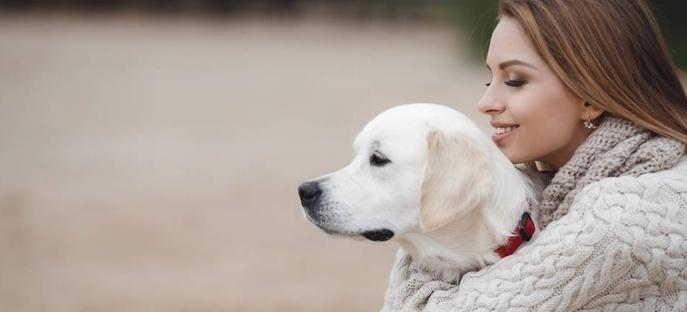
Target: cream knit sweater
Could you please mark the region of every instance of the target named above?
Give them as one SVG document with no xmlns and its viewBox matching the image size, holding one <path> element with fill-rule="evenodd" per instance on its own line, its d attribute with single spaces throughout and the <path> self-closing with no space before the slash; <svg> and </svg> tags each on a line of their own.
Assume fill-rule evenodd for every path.
<svg viewBox="0 0 687 312">
<path fill-rule="evenodd" d="M 446 283 L 414 266 L 402 250 L 398 252 L 397 261 L 393 269 L 383 311 L 687 311 L 687 157 L 683 157 L 675 168 L 637 177 L 607 178 L 588 186 L 579 194 L 566 215 L 554 222 L 531 244 L 524 247 L 514 254 L 480 271 L 465 274 L 458 285 Z"/>
</svg>

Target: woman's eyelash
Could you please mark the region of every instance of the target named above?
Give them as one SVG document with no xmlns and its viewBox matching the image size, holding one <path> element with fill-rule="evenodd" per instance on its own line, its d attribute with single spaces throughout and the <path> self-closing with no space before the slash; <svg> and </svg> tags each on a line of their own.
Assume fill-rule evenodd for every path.
<svg viewBox="0 0 687 312">
<path fill-rule="evenodd" d="M 504 82 L 507 85 L 513 87 L 518 87 L 524 85 L 526 82 L 523 80 L 508 80 Z"/>
<path fill-rule="evenodd" d="M 522 80 L 508 80 L 504 82 L 507 85 L 513 87 L 518 87 L 523 85 L 526 84 L 526 81 Z M 491 85 L 491 82 L 488 82 L 484 84 L 488 87 Z"/>
</svg>

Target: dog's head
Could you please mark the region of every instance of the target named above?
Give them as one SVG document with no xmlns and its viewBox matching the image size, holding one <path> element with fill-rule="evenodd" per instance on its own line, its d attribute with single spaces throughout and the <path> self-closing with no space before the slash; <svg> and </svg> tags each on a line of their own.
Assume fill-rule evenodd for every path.
<svg viewBox="0 0 687 312">
<path fill-rule="evenodd" d="M 306 216 L 309 220 L 327 233 L 351 236 L 362 236 L 375 241 L 385 241 L 396 235 L 411 231 L 433 231 L 471 211 L 478 208 L 491 190 L 491 176 L 487 157 L 488 149 L 484 142 L 489 139 L 467 117 L 450 108 L 433 104 L 409 104 L 392 108 L 382 113 L 367 124 L 354 141 L 355 157 L 349 165 L 340 170 L 301 184 L 299 193 Z"/>
</svg>

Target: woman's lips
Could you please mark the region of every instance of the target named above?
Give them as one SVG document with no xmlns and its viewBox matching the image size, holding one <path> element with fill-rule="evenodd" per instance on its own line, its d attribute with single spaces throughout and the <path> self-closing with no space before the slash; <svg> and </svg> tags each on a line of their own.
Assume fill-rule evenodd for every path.
<svg viewBox="0 0 687 312">
<path fill-rule="evenodd" d="M 512 130 L 504 133 L 492 135 L 492 140 L 498 145 L 499 145 L 503 144 L 505 140 L 513 134 L 519 127 L 520 126 L 514 126 Z"/>
</svg>

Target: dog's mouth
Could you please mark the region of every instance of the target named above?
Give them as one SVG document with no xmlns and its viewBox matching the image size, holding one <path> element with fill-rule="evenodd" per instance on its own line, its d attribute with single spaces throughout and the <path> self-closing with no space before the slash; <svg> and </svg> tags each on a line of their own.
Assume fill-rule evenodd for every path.
<svg viewBox="0 0 687 312">
<path fill-rule="evenodd" d="M 354 239 L 363 237 L 371 241 L 380 242 L 387 241 L 391 239 L 395 234 L 394 232 L 388 229 L 383 229 L 367 231 L 355 233 L 356 232 L 341 231 L 337 231 L 317 223 L 314 223 L 317 227 L 329 235 L 345 237 L 352 238 Z"/>
<path fill-rule="evenodd" d="M 332 224 L 328 223 L 329 219 L 327 218 L 322 218 L 318 215 L 313 217 L 310 213 L 304 212 L 306 219 L 328 235 L 349 237 L 355 239 L 361 236 L 371 241 L 389 241 L 395 234 L 393 231 L 385 228 L 379 229 L 360 232 L 355 232 L 343 230 Z M 324 223 L 322 219 L 325 219 Z"/>
<path fill-rule="evenodd" d="M 390 239 L 394 236 L 394 232 L 390 230 L 386 229 L 380 229 L 378 230 L 366 231 L 362 233 L 363 236 L 369 240 L 374 241 L 386 241 Z"/>
<path fill-rule="evenodd" d="M 355 239 L 363 237 L 371 241 L 380 242 L 387 241 L 391 239 L 395 235 L 393 231 L 386 229 L 367 231 L 360 233 L 347 232 L 343 231 L 338 231 L 330 229 L 321 225 L 317 225 L 319 228 L 329 235 L 345 237 Z"/>
</svg>

